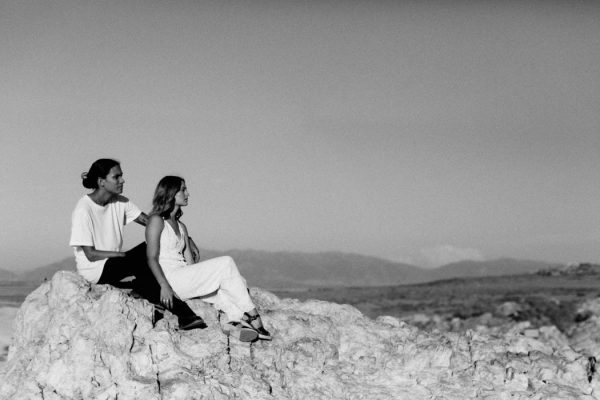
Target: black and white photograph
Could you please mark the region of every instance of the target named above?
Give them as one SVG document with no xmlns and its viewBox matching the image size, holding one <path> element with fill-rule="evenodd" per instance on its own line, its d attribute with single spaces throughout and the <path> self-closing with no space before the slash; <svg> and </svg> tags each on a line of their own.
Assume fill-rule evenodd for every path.
<svg viewBox="0 0 600 400">
<path fill-rule="evenodd" d="M 600 1 L 591 0 L 0 0 L 0 392 L 0 400 L 226 400 L 327 400 L 600 399 L 600 177 Z"/>
</svg>

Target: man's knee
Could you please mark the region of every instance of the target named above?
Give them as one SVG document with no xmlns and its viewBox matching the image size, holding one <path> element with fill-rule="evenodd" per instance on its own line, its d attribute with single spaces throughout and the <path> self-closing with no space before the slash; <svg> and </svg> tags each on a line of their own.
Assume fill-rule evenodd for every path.
<svg viewBox="0 0 600 400">
<path fill-rule="evenodd" d="M 132 256 L 145 260 L 146 258 L 146 243 L 142 242 L 128 251 L 127 253 L 128 253 Z"/>
</svg>

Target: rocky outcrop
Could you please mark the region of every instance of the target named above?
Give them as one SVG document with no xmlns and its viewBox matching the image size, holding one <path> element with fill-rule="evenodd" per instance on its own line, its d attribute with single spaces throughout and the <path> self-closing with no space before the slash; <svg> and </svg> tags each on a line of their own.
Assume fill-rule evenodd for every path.
<svg viewBox="0 0 600 400">
<path fill-rule="evenodd" d="M 552 327 L 532 330 L 521 324 L 506 331 L 454 333 L 425 332 L 391 317 L 368 319 L 353 307 L 324 302 L 281 299 L 265 291 L 253 289 L 251 293 L 274 337 L 272 342 L 241 343 L 224 335 L 219 328 L 217 311 L 198 299 L 189 303 L 210 324 L 206 330 L 178 331 L 175 317 L 168 315 L 153 327 L 151 305 L 145 301 L 132 298 L 125 291 L 102 285 L 89 285 L 73 272 L 59 272 L 28 296 L 16 317 L 14 335 L 7 362 L 0 373 L 0 399 L 311 399 L 600 399 L 599 384 L 589 358 L 573 350 L 563 336 Z"/>
<path fill-rule="evenodd" d="M 571 330 L 569 334 L 571 341 L 572 347 L 581 353 L 600 360 L 600 298 L 586 300 L 578 308 L 576 318 L 578 322 Z"/>
</svg>

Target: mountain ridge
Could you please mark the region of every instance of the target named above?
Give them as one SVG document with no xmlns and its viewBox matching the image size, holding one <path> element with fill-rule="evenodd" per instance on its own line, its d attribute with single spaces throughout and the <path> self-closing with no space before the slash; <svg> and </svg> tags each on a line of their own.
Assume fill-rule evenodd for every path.
<svg viewBox="0 0 600 400">
<path fill-rule="evenodd" d="M 3 269 L 0 269 L 0 281 L 13 281 L 18 279 L 18 274 L 12 271 L 7 270 Z"/>
<path fill-rule="evenodd" d="M 314 253 L 302 252 L 271 251 L 248 249 L 234 249 L 223 251 L 201 249 L 201 260 L 226 255 L 233 256 L 249 285 L 274 289 L 293 288 L 371 286 L 387 286 L 429 282 L 453 278 L 462 278 L 486 276 L 497 276 L 537 272 L 542 269 L 553 267 L 561 264 L 541 261 L 516 259 L 507 257 L 484 261 L 471 261 L 467 260 L 448 264 L 435 269 L 427 269 L 413 265 L 360 254 L 331 251 Z M 28 282 L 40 282 L 51 277 L 57 270 L 75 270 L 74 258 L 70 257 L 53 263 L 18 274 L 14 273 L 13 279 L 3 279 L 0 274 L 0 280 L 18 280 Z"/>
<path fill-rule="evenodd" d="M 496 259 L 480 261 L 470 260 L 465 260 L 444 265 L 434 270 L 435 280 L 440 280 L 458 277 L 474 277 L 510 275 L 528 273 L 534 273 L 542 269 L 556 267 L 561 263 L 555 263 L 542 261 L 523 259 L 518 259 L 507 257 L 502 257 Z"/>
</svg>

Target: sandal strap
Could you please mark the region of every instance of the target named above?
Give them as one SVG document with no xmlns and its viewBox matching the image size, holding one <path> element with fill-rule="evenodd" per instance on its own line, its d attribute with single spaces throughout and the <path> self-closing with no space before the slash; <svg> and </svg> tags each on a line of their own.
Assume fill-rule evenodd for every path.
<svg viewBox="0 0 600 400">
<path fill-rule="evenodd" d="M 246 317 L 245 321 L 249 323 L 251 323 L 255 320 L 261 317 L 259 316 L 261 315 L 257 314 L 253 315 L 253 316 L 247 313 L 244 313 L 245 318 Z"/>
</svg>

